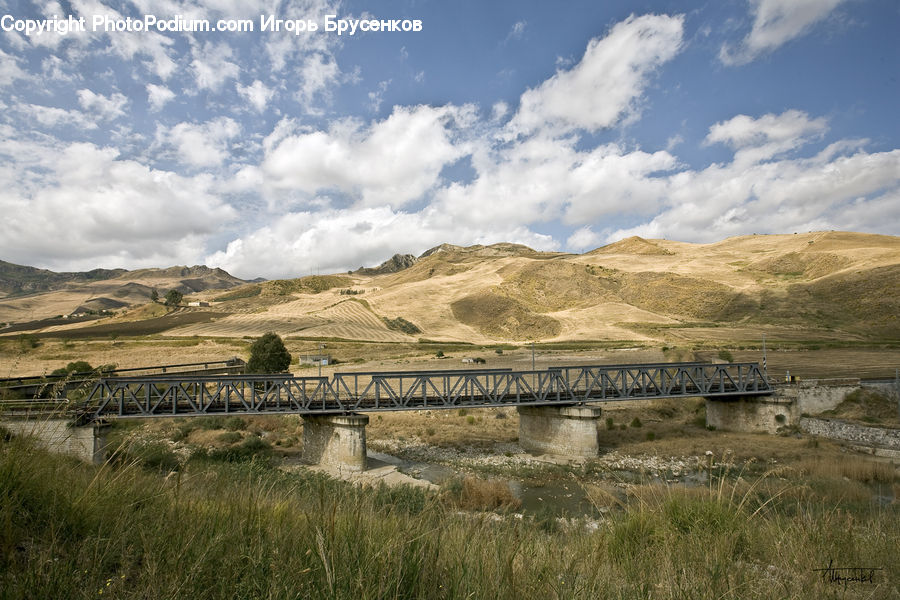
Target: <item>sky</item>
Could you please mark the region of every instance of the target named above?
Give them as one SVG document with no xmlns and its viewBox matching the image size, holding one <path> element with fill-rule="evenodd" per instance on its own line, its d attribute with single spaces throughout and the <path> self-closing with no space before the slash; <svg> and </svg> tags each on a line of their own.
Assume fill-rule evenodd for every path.
<svg viewBox="0 0 900 600">
<path fill-rule="evenodd" d="M 835 229 L 900 235 L 900 4 L 893 0 L 528 1 L 362 0 L 132 0 L 0 0 L 0 260 L 61 271 L 203 264 L 220 267 L 241 278 L 286 278 L 374 266 L 396 253 L 418 254 L 443 242 L 461 245 L 516 242 L 541 250 L 583 252 L 632 235 L 707 243 L 738 235 Z"/>
</svg>

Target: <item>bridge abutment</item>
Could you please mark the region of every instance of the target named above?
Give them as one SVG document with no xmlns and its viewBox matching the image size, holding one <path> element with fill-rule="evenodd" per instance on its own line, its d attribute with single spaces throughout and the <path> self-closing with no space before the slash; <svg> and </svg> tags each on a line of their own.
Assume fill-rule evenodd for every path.
<svg viewBox="0 0 900 600">
<path fill-rule="evenodd" d="M 44 417 L 39 416 L 26 418 L 4 417 L 0 424 L 11 433 L 18 436 L 32 437 L 41 446 L 52 452 L 70 455 L 93 464 L 101 464 L 106 460 L 107 434 L 110 425 L 104 423 L 91 423 L 79 426 L 72 418 Z"/>
<path fill-rule="evenodd" d="M 365 428 L 369 421 L 369 416 L 360 414 L 340 415 L 303 415 L 303 460 L 309 463 L 338 468 L 347 471 L 365 471 L 367 458 Z"/>
<path fill-rule="evenodd" d="M 519 420 L 519 444 L 526 450 L 533 453 L 565 455 L 580 457 L 596 457 L 599 453 L 598 421 L 601 414 L 601 407 L 570 406 L 518 406 Z"/>
</svg>

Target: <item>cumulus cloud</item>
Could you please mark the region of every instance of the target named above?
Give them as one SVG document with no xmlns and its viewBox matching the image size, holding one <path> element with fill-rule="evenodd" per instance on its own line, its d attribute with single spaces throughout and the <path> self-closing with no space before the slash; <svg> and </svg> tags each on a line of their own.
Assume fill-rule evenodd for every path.
<svg viewBox="0 0 900 600">
<path fill-rule="evenodd" d="M 259 80 L 255 80 L 250 86 L 243 86 L 238 83 L 236 88 L 240 96 L 247 99 L 257 112 L 263 112 L 266 108 L 270 99 L 274 96 L 274 90 L 269 88 Z"/>
<path fill-rule="evenodd" d="M 589 226 L 585 226 L 580 228 L 571 234 L 567 240 L 566 245 L 570 249 L 581 252 L 598 247 L 602 244 L 603 237 L 597 233 Z"/>
<path fill-rule="evenodd" d="M 453 143 L 453 124 L 471 117 L 469 109 L 450 106 L 444 107 L 417 106 L 413 107 L 396 107 L 389 118 L 366 127 L 356 121 L 345 121 L 334 124 L 329 132 L 317 131 L 284 136 L 276 142 L 269 140 L 265 143 L 270 149 L 261 166 L 270 184 L 277 189 L 297 190 L 311 195 L 321 190 L 334 189 L 353 195 L 361 205 L 372 206 L 387 204 L 397 207 L 418 199 L 437 183 L 442 168 L 462 155 L 462 150 Z"/>
<path fill-rule="evenodd" d="M 282 215 L 272 222 L 230 242 L 225 250 L 211 254 L 206 259 L 207 264 L 220 267 L 238 276 L 295 277 L 319 271 L 334 272 L 375 265 L 396 252 L 420 253 L 449 239 L 458 244 L 487 244 L 505 241 L 521 243 L 540 249 L 555 249 L 557 245 L 550 236 L 538 234 L 522 227 L 487 224 L 482 228 L 462 230 L 456 228 L 451 220 L 431 209 L 415 212 L 396 211 L 386 206 L 354 209 L 330 210 L 315 212 L 293 212 Z"/>
<path fill-rule="evenodd" d="M 746 115 L 738 115 L 727 121 L 714 124 L 705 140 L 706 144 L 723 143 L 737 150 L 735 157 L 736 162 L 751 163 L 770 158 L 801 146 L 811 139 L 821 137 L 828 129 L 827 120 L 823 118 L 810 119 L 807 113 L 797 110 L 789 110 L 779 115 L 767 114 L 755 119 Z"/>
<path fill-rule="evenodd" d="M 167 103 L 176 97 L 175 93 L 171 91 L 168 87 L 154 84 L 147 84 L 146 88 L 148 96 L 148 101 L 150 105 L 151 111 L 158 112 Z"/>
<path fill-rule="evenodd" d="M 828 229 L 846 229 L 852 224 L 859 224 L 863 230 L 890 233 L 898 211 L 897 207 L 889 208 L 890 200 L 900 195 L 900 150 L 872 153 L 861 151 L 846 153 L 853 145 L 838 143 L 809 158 L 784 159 L 758 163 L 748 163 L 737 160 L 725 165 L 715 164 L 698 171 L 685 170 L 671 176 L 667 183 L 667 204 L 655 217 L 635 227 L 617 230 L 607 236 L 609 241 L 632 235 L 673 238 L 707 242 L 750 232 L 760 233 Z"/>
<path fill-rule="evenodd" d="M 637 113 L 639 100 L 653 72 L 676 55 L 682 46 L 683 16 L 646 15 L 639 17 L 633 16 L 615 25 L 605 37 L 591 40 L 581 61 L 569 70 L 561 71 L 537 87 L 526 91 L 521 97 L 519 110 L 509 125 L 512 134 L 527 134 L 539 128 L 550 126 L 564 130 L 583 129 L 594 131 L 612 126 L 622 119 Z"/>
<path fill-rule="evenodd" d="M 27 79 L 28 75 L 19 67 L 19 62 L 17 58 L 0 50 L 0 80 L 8 82 L 12 82 L 17 79 Z"/>
<path fill-rule="evenodd" d="M 222 165 L 229 156 L 229 141 L 239 135 L 241 130 L 240 125 L 230 118 L 221 117 L 202 124 L 192 123 L 180 123 L 170 128 L 159 128 L 156 136 L 157 144 L 174 148 L 180 159 L 195 167 L 206 167 Z"/>
<path fill-rule="evenodd" d="M 14 180 L 4 178 L 0 192 L 0 211 L 5 215 L 5 229 L 0 244 L 0 253 L 9 260 L 40 264 L 57 269 L 85 269 L 99 266 L 154 266 L 194 262 L 203 255 L 206 238 L 235 216 L 234 210 L 210 192 L 212 180 L 207 176 L 185 177 L 171 172 L 154 170 L 134 161 L 118 159 L 116 150 L 77 142 L 60 150 L 31 143 L 28 155 L 41 172 L 27 171 L 24 182 L 20 173 Z M 3 139 L 0 143 L 0 154 L 12 148 Z"/>
<path fill-rule="evenodd" d="M 729 44 L 723 45 L 718 58 L 726 65 L 738 65 L 747 63 L 759 56 L 776 49 L 785 43 L 808 32 L 814 25 L 828 16 L 843 0 L 750 0 L 754 21 L 751 32 L 735 47 Z"/>
<path fill-rule="evenodd" d="M 83 110 L 88 112 L 104 120 L 112 120 L 125 115 L 125 108 L 129 102 L 126 96 L 117 92 L 108 97 L 94 92 L 88 89 L 82 89 L 77 92 L 78 101 Z"/>
<path fill-rule="evenodd" d="M 195 81 L 199 89 L 218 91 L 228 79 L 237 79 L 240 72 L 238 65 L 231 61 L 232 55 L 231 47 L 224 44 L 205 43 L 201 48 L 194 49 L 194 58 L 190 63 L 195 76 Z"/>
</svg>

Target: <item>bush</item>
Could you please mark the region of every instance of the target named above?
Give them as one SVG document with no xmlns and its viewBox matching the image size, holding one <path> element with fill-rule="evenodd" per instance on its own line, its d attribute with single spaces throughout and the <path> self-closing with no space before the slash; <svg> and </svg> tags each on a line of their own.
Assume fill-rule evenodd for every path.
<svg viewBox="0 0 900 600">
<path fill-rule="evenodd" d="M 217 441 L 224 443 L 231 444 L 239 442 L 242 438 L 241 434 L 235 431 L 228 431 L 222 433 L 217 437 Z"/>
<path fill-rule="evenodd" d="M 289 367 L 291 360 L 291 355 L 287 350 L 280 336 L 273 332 L 268 332 L 254 342 L 249 350 L 251 354 L 247 366 L 247 373 L 277 373 L 284 372 Z"/>
<path fill-rule="evenodd" d="M 726 361 L 730 363 L 734 361 L 733 355 L 730 351 L 722 349 L 718 353 L 718 358 L 722 360 Z"/>
<path fill-rule="evenodd" d="M 472 425 L 475 423 L 475 417 L 472 415 L 468 415 L 466 418 L 466 420 L 467 424 Z"/>
<path fill-rule="evenodd" d="M 383 320 L 389 329 L 399 331 L 411 335 L 421 333 L 421 330 L 416 325 L 402 317 L 398 317 L 395 319 L 390 319 L 384 316 Z"/>
<path fill-rule="evenodd" d="M 183 294 L 177 290 L 173 289 L 166 293 L 165 300 L 165 306 L 178 306 L 182 302 L 183 298 Z"/>
<path fill-rule="evenodd" d="M 615 427 L 614 423 L 614 419 L 611 417 L 607 417 L 605 421 L 607 429 L 608 430 L 613 430 Z"/>
<path fill-rule="evenodd" d="M 630 424 L 632 428 L 638 428 L 642 427 L 642 423 L 638 417 L 634 417 Z"/>
</svg>

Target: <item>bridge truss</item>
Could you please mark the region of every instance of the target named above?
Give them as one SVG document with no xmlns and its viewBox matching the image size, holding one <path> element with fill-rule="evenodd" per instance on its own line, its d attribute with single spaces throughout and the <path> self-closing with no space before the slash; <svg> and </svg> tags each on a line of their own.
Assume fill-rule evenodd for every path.
<svg viewBox="0 0 900 600">
<path fill-rule="evenodd" d="M 703 363 L 666 363 L 634 365 L 573 366 L 531 371 L 514 371 L 507 369 L 480 369 L 437 371 L 338 373 L 332 377 L 296 377 L 289 375 L 162 376 L 105 378 L 98 381 L 80 407 L 83 417 L 89 420 L 107 416 L 128 417 L 152 417 L 227 414 L 267 414 L 290 413 L 304 415 L 409 410 L 576 404 L 657 398 L 702 397 L 733 397 L 772 394 L 773 390 L 756 363 L 707 364 Z"/>
</svg>

